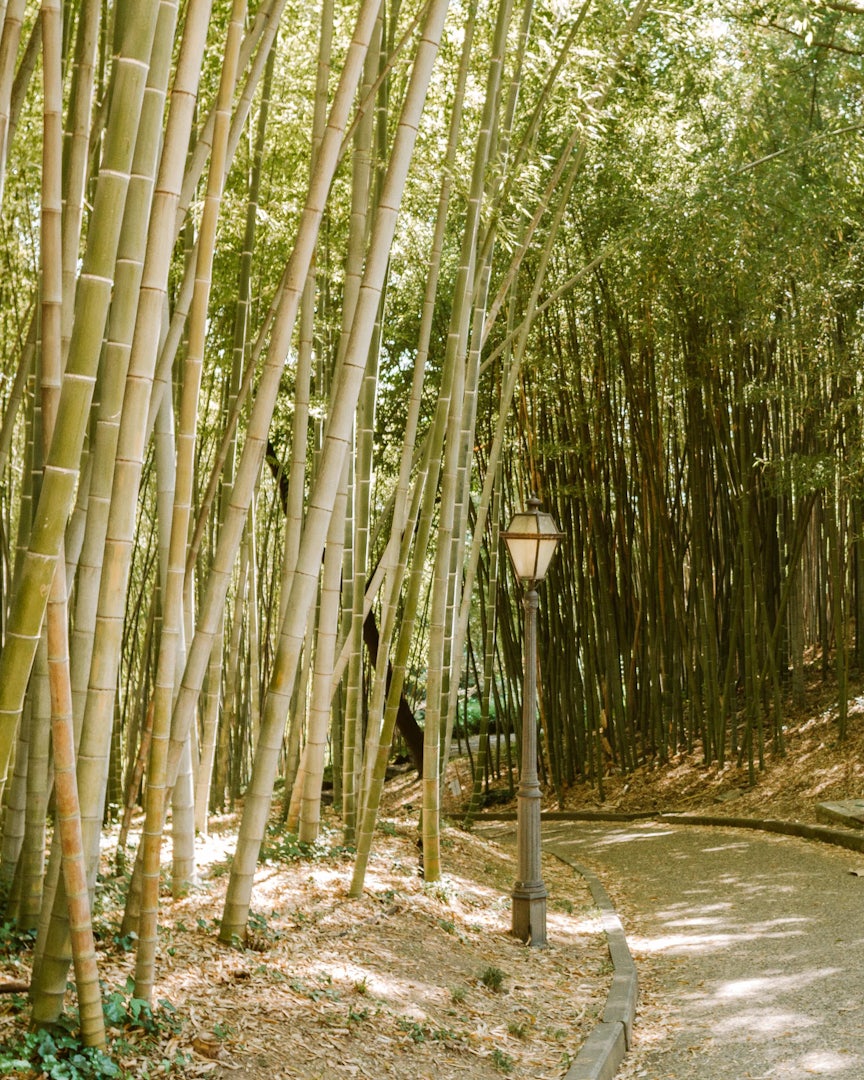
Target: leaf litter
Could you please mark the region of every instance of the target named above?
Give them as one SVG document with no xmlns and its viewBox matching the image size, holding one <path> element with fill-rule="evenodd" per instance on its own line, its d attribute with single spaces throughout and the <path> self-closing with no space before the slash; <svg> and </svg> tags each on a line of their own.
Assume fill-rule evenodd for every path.
<svg viewBox="0 0 864 1080">
<path fill-rule="evenodd" d="M 559 1080 L 603 1011 L 612 975 L 600 918 L 583 879 L 550 855 L 543 856 L 543 872 L 548 891 L 548 948 L 530 948 L 510 936 L 510 895 L 516 875 L 512 832 L 494 838 L 445 826 L 441 829 L 443 879 L 432 884 L 422 881 L 416 810 L 393 805 L 377 829 L 362 898 L 347 897 L 354 860 L 341 846 L 335 818 L 326 819 L 325 842 L 299 858 L 265 860 L 257 872 L 246 941 L 225 945 L 217 937 L 238 819 L 232 814 L 213 821 L 210 838 L 197 840 L 200 880 L 187 896 L 173 900 L 166 879 L 160 904 L 159 952 L 154 1000 L 170 1003 L 183 1026 L 146 1040 L 126 1031 L 122 1065 L 140 1075 L 160 1075 L 171 1060 L 184 1061 L 180 1075 L 225 1080 L 337 1080 L 344 1078 L 457 1080 L 468 1075 L 479 1080 L 505 1075 L 526 1080 Z M 100 918 L 100 977 L 107 987 L 124 987 L 134 971 L 134 954 L 116 933 L 122 909 L 108 910 L 104 896 Z M 27 1011 L 5 999 L 0 1005 L 5 1037 L 26 1030 Z M 0 979 L 13 974 L 0 963 Z"/>
</svg>

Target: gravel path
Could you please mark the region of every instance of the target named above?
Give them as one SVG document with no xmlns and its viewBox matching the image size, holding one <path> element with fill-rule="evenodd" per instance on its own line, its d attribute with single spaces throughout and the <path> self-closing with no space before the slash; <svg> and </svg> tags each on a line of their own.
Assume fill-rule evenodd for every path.
<svg viewBox="0 0 864 1080">
<path fill-rule="evenodd" d="M 604 825 L 569 823 L 544 826 L 544 837 L 596 873 L 617 905 L 640 976 L 641 995 L 633 1047 L 618 1075 L 618 1080 L 809 1080 L 815 1075 L 847 1080 L 864 1080 L 864 879 L 852 872 L 864 868 L 864 855 L 801 840 L 741 830 L 658 824 Z"/>
</svg>

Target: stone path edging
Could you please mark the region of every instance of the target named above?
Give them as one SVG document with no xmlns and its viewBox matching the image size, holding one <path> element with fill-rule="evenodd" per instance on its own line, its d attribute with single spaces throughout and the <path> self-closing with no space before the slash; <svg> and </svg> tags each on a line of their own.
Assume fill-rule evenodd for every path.
<svg viewBox="0 0 864 1080">
<path fill-rule="evenodd" d="M 612 983 L 602 1018 L 583 1044 L 563 1080 L 612 1080 L 631 1044 L 638 993 L 638 976 L 619 917 L 601 882 L 591 871 L 548 843 L 544 849 L 571 867 L 584 878 L 600 911 L 614 972 Z M 782 820 L 684 813 L 640 812 L 633 813 L 552 811 L 541 814 L 541 821 L 601 821 L 618 822 L 654 820 L 670 824 L 752 829 L 818 841 L 864 853 L 864 835 L 849 830 Z M 478 814 L 473 824 L 489 821 L 516 821 L 515 812 Z"/>
<path fill-rule="evenodd" d="M 823 842 L 864 853 L 864 835 L 843 829 L 836 829 L 825 826 L 779 820 L 692 814 L 661 813 L 652 816 L 657 820 L 665 823 L 754 829 Z"/>
<path fill-rule="evenodd" d="M 636 967 L 629 950 L 622 924 L 613 904 L 598 878 L 589 870 L 552 845 L 547 844 L 544 849 L 572 868 L 584 878 L 599 909 L 614 973 L 602 1018 L 589 1035 L 566 1074 L 563 1080 L 612 1080 L 631 1043 L 638 993 L 638 979 Z"/>
</svg>

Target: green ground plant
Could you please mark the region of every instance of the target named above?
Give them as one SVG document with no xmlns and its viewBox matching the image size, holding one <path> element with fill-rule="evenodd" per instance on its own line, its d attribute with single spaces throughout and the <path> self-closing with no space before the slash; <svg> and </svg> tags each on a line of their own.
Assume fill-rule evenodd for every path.
<svg viewBox="0 0 864 1080">
<path fill-rule="evenodd" d="M 109 1039 L 107 1051 L 83 1046 L 78 1031 L 78 1017 L 73 1014 L 66 1015 L 50 1029 L 26 1032 L 20 1038 L 0 1047 L 0 1076 L 38 1077 L 50 1080 L 101 1080 L 106 1077 L 121 1080 L 146 1080 L 151 1076 L 183 1075 L 189 1060 L 187 1055 L 177 1050 L 160 1056 L 159 1045 L 182 1032 L 182 1021 L 174 1006 L 168 1000 L 160 1000 L 155 1007 L 131 994 L 131 980 L 125 992 L 113 991 L 104 999 L 103 1010 Z M 150 1065 L 137 1064 L 130 1068 L 120 1064 L 134 1056 L 139 1062 L 145 1054 Z M 12 1002 L 23 1012 L 28 1005 L 23 995 Z"/>
<path fill-rule="evenodd" d="M 505 975 L 503 971 L 494 965 L 489 965 L 480 975 L 480 981 L 490 990 L 497 993 L 502 991 L 504 983 Z"/>
</svg>

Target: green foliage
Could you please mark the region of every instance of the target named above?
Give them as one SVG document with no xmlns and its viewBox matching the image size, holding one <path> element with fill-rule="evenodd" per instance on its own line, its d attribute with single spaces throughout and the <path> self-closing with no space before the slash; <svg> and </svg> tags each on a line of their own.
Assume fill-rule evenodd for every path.
<svg viewBox="0 0 864 1080">
<path fill-rule="evenodd" d="M 336 831 L 323 829 L 318 839 L 313 843 L 301 842 L 296 834 L 285 831 L 277 822 L 268 826 L 267 833 L 261 847 L 261 861 L 272 864 L 296 862 L 304 860 L 315 861 L 331 859 L 347 858 L 354 852 L 354 848 L 335 841 Z"/>
<path fill-rule="evenodd" d="M 14 920 L 8 920 L 0 924 L 0 955 L 8 957 L 18 955 L 23 952 L 31 950 L 36 939 L 36 929 L 24 930 L 17 926 Z"/>
<path fill-rule="evenodd" d="M 399 1018 L 397 1022 L 398 1028 L 406 1033 L 414 1043 L 423 1043 L 427 1041 L 445 1041 L 452 1040 L 456 1037 L 454 1032 L 447 1028 L 437 1028 L 406 1018 Z"/>
<path fill-rule="evenodd" d="M 123 935 L 116 933 L 112 936 L 112 941 L 119 950 L 125 952 L 130 952 L 134 951 L 137 938 L 137 934 L 133 931 Z"/>
<path fill-rule="evenodd" d="M 127 981 L 127 993 L 116 992 L 109 993 L 104 1002 L 103 1008 L 107 1027 L 121 1030 L 137 1029 L 153 1036 L 178 1035 L 182 1029 L 182 1022 L 174 1006 L 166 999 L 160 999 L 155 1008 L 150 1003 L 131 994 L 132 980 Z"/>
<path fill-rule="evenodd" d="M 106 1053 L 98 1049 L 83 1047 L 78 1037 L 61 1029 L 53 1033 L 46 1030 L 28 1033 L 16 1044 L 8 1048 L 0 1048 L 0 1075 L 9 1076 L 19 1073 L 29 1075 L 36 1073 L 51 1080 L 99 1080 L 104 1077 L 121 1077 L 123 1073 L 119 1065 Z"/>
<path fill-rule="evenodd" d="M 130 1071 L 119 1064 L 134 1049 L 136 1056 L 151 1049 L 154 1057 L 159 1057 L 159 1043 L 182 1032 L 182 1021 L 173 1005 L 168 1000 L 160 1000 L 154 1009 L 147 1001 L 133 997 L 127 985 L 127 992 L 114 991 L 107 995 L 103 1004 L 106 1028 L 111 1036 L 107 1050 L 83 1046 L 76 1030 L 77 1018 L 67 1015 L 51 1028 L 26 1033 L 18 1040 L 0 1047 L 0 1076 L 37 1075 L 48 1080 L 98 1080 L 116 1077 L 122 1080 L 137 1080 L 142 1074 L 138 1067 Z M 182 1073 L 188 1060 L 182 1052 L 175 1052 L 171 1059 L 163 1058 L 159 1067 L 160 1074 Z"/>
<path fill-rule="evenodd" d="M 482 984 L 492 991 L 497 993 L 502 991 L 504 983 L 505 975 L 503 971 L 494 965 L 490 965 L 483 970 L 479 977 Z"/>
<path fill-rule="evenodd" d="M 271 925 L 269 920 L 278 916 L 278 912 L 273 911 L 269 917 L 265 913 L 256 911 L 250 910 L 247 922 L 246 934 L 244 944 L 248 948 L 258 951 L 265 951 L 270 945 L 283 937 L 283 931 Z"/>
<path fill-rule="evenodd" d="M 325 983 L 324 987 L 311 987 L 299 980 L 290 981 L 289 986 L 292 991 L 313 1001 L 317 1001 L 323 998 L 335 1002 L 340 1000 L 340 994 L 338 990 L 332 986 L 332 978 L 328 975 L 319 977 L 319 982 Z"/>
<path fill-rule="evenodd" d="M 94 914 L 100 914 L 109 911 L 113 911 L 124 906 L 130 884 L 131 876 L 128 872 L 124 872 L 109 876 L 98 874 L 95 894 L 94 909 Z"/>
<path fill-rule="evenodd" d="M 459 719 L 461 724 L 463 724 L 469 734 L 479 734 L 482 717 L 482 703 L 476 695 L 468 696 L 467 702 L 460 702 Z M 488 712 L 489 716 L 489 730 L 492 735 L 496 730 L 496 714 L 494 701 L 490 700 Z"/>
<path fill-rule="evenodd" d="M 510 1056 L 499 1049 L 495 1048 L 492 1053 L 492 1061 L 496 1068 L 503 1073 L 508 1074 L 513 1070 L 515 1063 Z"/>
</svg>

